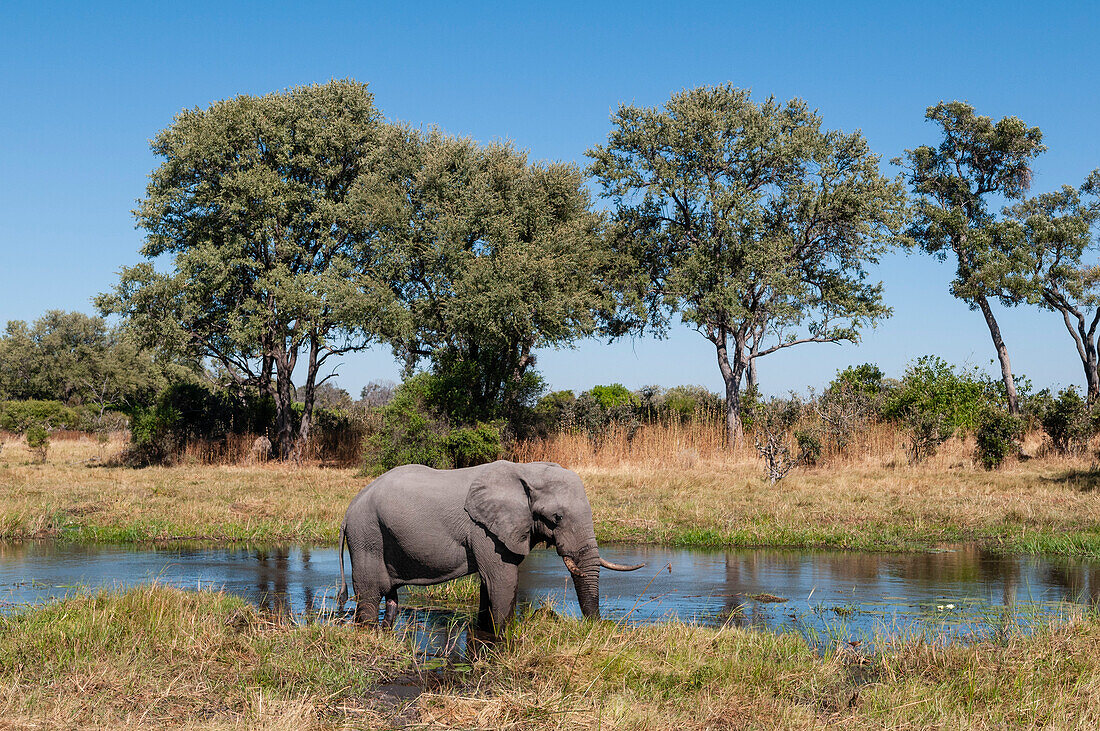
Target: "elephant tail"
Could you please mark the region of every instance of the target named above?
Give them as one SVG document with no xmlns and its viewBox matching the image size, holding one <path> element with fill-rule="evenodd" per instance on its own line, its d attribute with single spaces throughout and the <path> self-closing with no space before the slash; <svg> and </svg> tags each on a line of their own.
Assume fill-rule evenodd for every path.
<svg viewBox="0 0 1100 731">
<path fill-rule="evenodd" d="M 341 611 L 348 598 L 348 591 L 344 571 L 343 557 L 346 540 L 346 521 L 341 525 L 339 551 L 340 577 L 341 588 L 337 598 L 338 606 Z"/>
</svg>

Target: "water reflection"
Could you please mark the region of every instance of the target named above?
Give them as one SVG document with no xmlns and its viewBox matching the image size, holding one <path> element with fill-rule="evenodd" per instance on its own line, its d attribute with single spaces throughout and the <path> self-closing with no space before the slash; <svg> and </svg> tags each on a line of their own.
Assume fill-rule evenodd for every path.
<svg viewBox="0 0 1100 731">
<path fill-rule="evenodd" d="M 632 573 L 602 572 L 600 605 L 604 618 L 627 623 L 650 623 L 669 618 L 714 625 L 726 623 L 760 629 L 799 632 L 815 643 L 926 633 L 946 638 L 984 636 L 1002 631 L 1007 625 L 1044 621 L 1100 605 L 1100 563 L 1081 559 L 998 556 L 971 545 L 940 553 L 890 554 L 772 550 L 701 551 L 648 546 L 604 546 L 602 552 L 608 560 L 624 563 L 648 562 L 647 568 Z M 0 543 L 0 608 L 60 597 L 79 588 L 119 587 L 155 581 L 184 588 L 223 588 L 274 614 L 299 618 L 333 617 L 339 571 L 335 549 L 303 546 L 234 547 L 178 544 L 165 547 L 118 547 L 40 542 Z M 579 616 L 570 578 L 555 551 L 534 551 L 522 565 L 520 603 L 553 605 L 557 612 Z M 420 626 L 416 641 L 425 649 L 463 646 L 467 619 L 452 612 L 405 608 L 400 622 Z"/>
</svg>

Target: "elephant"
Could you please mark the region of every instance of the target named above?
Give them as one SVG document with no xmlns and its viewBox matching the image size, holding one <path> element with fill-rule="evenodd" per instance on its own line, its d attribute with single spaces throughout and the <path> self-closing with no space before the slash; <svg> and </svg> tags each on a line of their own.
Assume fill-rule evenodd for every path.
<svg viewBox="0 0 1100 731">
<path fill-rule="evenodd" d="M 480 598 L 476 628 L 496 637 L 514 612 L 520 563 L 535 546 L 543 543 L 555 547 L 572 577 L 583 617 L 599 619 L 599 568 L 630 572 L 645 565 L 624 566 L 605 561 L 598 553 L 591 508 L 579 475 L 550 462 L 520 463 L 501 461 L 461 469 L 439 470 L 421 465 L 398 466 L 374 480 L 352 499 L 340 530 L 340 592 L 337 600 L 342 609 L 348 597 L 343 560 L 345 544 L 350 555 L 352 582 L 357 602 L 354 618 L 359 625 L 377 624 L 381 597 L 386 599 L 383 623 L 390 627 L 397 616 L 397 588 L 406 585 L 431 585 L 475 573 L 480 574 Z"/>
</svg>

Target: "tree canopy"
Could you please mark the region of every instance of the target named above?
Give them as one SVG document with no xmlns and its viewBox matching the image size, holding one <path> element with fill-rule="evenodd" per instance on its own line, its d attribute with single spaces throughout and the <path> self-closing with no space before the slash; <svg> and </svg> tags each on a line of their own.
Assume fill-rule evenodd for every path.
<svg viewBox="0 0 1100 731">
<path fill-rule="evenodd" d="M 989 206 L 994 195 L 1008 200 L 1022 198 L 1031 182 L 1031 160 L 1045 150 L 1040 129 L 1028 127 L 1016 117 L 1005 117 L 998 121 L 976 114 L 973 107 L 964 101 L 941 102 L 927 109 L 926 118 L 941 126 L 942 138 L 938 146 L 924 145 L 908 151 L 894 163 L 905 165 L 916 200 L 913 205 L 914 217 L 908 232 L 909 242 L 943 261 L 950 255 L 956 260 L 956 275 L 950 286 L 952 294 L 983 314 L 997 353 L 1010 411 L 1019 411 L 1008 351 L 988 299 L 1002 296 L 998 284 L 1007 272 L 1005 259 L 999 255 L 996 240 L 997 215 Z"/>
<path fill-rule="evenodd" d="M 269 394 L 276 403 L 276 449 L 284 457 L 309 434 L 315 386 L 332 375 L 320 375 L 332 358 L 398 332 L 403 320 L 389 284 L 394 277 L 388 250 L 380 245 L 372 213 L 391 204 L 378 199 L 374 178 L 384 124 L 365 85 L 349 81 L 334 81 L 261 96 L 244 95 L 181 112 L 152 142 L 152 150 L 161 160 L 134 215 L 147 236 L 141 253 L 150 261 L 123 269 L 116 289 L 96 300 L 102 312 L 123 314 L 131 331 L 144 342 L 210 360 L 235 379 Z M 304 357 L 304 413 L 296 435 L 291 412 L 294 396 L 293 374 Z"/>
<path fill-rule="evenodd" d="M 140 349 L 121 329 L 109 327 L 103 318 L 89 316 L 82 313 L 50 310 L 30 325 L 20 320 L 9 321 L 0 343 L 0 399 L 25 400 L 31 399 L 63 401 L 68 404 L 88 404 L 101 408 L 126 409 L 151 398 L 165 383 L 166 369 L 173 370 L 176 364 L 156 364 L 150 352 Z"/>
<path fill-rule="evenodd" d="M 822 119 L 801 100 L 753 102 L 748 91 L 727 85 L 689 89 L 673 95 L 662 109 L 622 105 L 614 115 L 607 144 L 590 149 L 591 172 L 616 208 L 611 236 L 616 252 L 636 264 L 629 313 L 644 311 L 647 318 L 621 324 L 663 331 L 674 312 L 714 343 L 726 390 L 728 434 L 732 445 L 741 442 L 740 384 L 751 362 L 781 349 L 808 342 L 858 341 L 861 329 L 889 315 L 879 283 L 868 282 L 865 268 L 892 244 L 904 217 L 904 193 L 899 183 L 886 179 L 862 135 L 822 129 Z"/>
<path fill-rule="evenodd" d="M 1088 401 L 1093 404 L 1100 396 L 1100 374 L 1098 370 L 1098 327 L 1100 323 L 1100 264 L 1095 256 L 1099 242 L 1093 230 L 1100 220 L 1100 170 L 1095 170 L 1078 189 L 1068 186 L 1021 201 L 1006 210 L 1008 218 L 997 232 L 1002 263 L 997 269 L 1005 271 L 999 286 L 1004 296 L 1050 310 L 1060 315 L 1073 341 L 1084 371 Z"/>
<path fill-rule="evenodd" d="M 534 395 L 539 386 L 533 370 L 535 348 L 564 346 L 597 330 L 613 296 L 605 276 L 607 265 L 581 171 L 574 165 L 550 162 L 532 163 L 509 143 L 480 144 L 440 133 L 394 127 L 387 138 L 388 192 L 381 195 L 393 207 L 376 211 L 383 246 L 399 254 L 400 264 L 393 281 L 396 299 L 406 308 L 410 325 L 404 337 L 395 340 L 395 351 L 411 368 L 426 358 L 439 378 L 437 394 L 448 415 L 463 423 L 507 416 L 510 408 Z"/>
</svg>

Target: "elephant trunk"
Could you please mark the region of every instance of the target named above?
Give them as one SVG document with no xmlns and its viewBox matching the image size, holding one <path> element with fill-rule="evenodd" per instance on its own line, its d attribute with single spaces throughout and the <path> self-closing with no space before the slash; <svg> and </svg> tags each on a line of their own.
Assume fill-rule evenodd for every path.
<svg viewBox="0 0 1100 731">
<path fill-rule="evenodd" d="M 582 614 L 585 618 L 594 619 L 599 619 L 599 581 L 600 559 L 594 540 L 576 557 L 567 553 L 561 553 L 565 565 L 571 574 Z"/>
<path fill-rule="evenodd" d="M 586 619 L 599 619 L 599 572 L 600 568 L 598 554 L 581 562 L 581 574 L 573 574 L 573 581 L 582 614 Z"/>
</svg>

